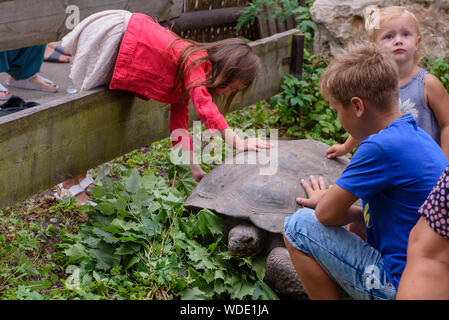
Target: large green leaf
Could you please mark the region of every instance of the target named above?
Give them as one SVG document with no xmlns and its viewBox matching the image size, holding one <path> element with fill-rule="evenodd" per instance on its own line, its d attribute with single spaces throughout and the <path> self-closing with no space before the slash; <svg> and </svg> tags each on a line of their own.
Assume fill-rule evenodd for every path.
<svg viewBox="0 0 449 320">
<path fill-rule="evenodd" d="M 80 243 L 76 243 L 72 245 L 68 248 L 69 249 L 64 250 L 65 255 L 69 258 L 69 263 L 78 263 L 84 260 L 89 258 L 88 252 L 87 251 L 84 245 Z"/>
<path fill-rule="evenodd" d="M 119 264 L 121 259 L 121 257 L 120 256 L 115 254 L 114 252 L 114 248 L 105 243 L 101 243 L 98 248 L 99 249 L 92 249 L 88 250 L 89 254 L 96 260 L 97 264 L 97 268 L 101 270 L 107 270 Z"/>
</svg>

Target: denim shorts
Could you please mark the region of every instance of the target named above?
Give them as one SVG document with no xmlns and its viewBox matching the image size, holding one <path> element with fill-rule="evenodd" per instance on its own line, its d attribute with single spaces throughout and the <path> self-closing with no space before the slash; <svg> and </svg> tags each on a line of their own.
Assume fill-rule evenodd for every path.
<svg viewBox="0 0 449 320">
<path fill-rule="evenodd" d="M 301 208 L 293 215 L 285 218 L 284 229 L 285 236 L 294 247 L 316 260 L 329 275 L 337 283 L 354 299 L 363 300 L 395 299 L 397 289 L 387 278 L 388 270 L 385 269 L 380 252 L 368 244 L 359 237 L 342 227 L 325 226 L 317 220 L 314 210 L 307 208 Z"/>
</svg>

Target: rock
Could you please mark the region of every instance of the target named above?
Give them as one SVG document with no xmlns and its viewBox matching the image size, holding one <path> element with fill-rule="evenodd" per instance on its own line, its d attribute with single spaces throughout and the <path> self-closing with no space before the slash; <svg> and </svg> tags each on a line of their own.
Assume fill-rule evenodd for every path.
<svg viewBox="0 0 449 320">
<path fill-rule="evenodd" d="M 395 5 L 405 6 L 409 10 L 414 13 L 420 23 L 420 30 L 422 39 L 419 53 L 421 57 L 426 56 L 430 58 L 449 57 L 449 0 L 421 0 L 417 1 L 405 0 L 399 1 L 387 0 L 383 1 L 367 0 L 316 0 L 310 10 L 312 19 L 315 24 L 314 53 L 318 55 L 336 55 L 351 42 L 359 43 L 362 41 L 367 41 L 363 11 L 368 5 L 378 5 L 383 7 Z"/>
</svg>

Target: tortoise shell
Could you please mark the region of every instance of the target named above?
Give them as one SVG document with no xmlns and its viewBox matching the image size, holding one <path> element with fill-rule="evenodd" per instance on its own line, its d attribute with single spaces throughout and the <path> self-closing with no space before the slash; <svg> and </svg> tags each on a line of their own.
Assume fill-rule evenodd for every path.
<svg viewBox="0 0 449 320">
<path fill-rule="evenodd" d="M 238 153 L 233 158 L 214 168 L 201 180 L 184 204 L 185 207 L 207 208 L 221 214 L 248 220 L 261 229 L 276 233 L 282 233 L 285 217 L 294 214 L 301 206 L 296 203 L 296 197 L 307 197 L 304 189 L 300 183 L 300 178 L 308 179 L 312 175 L 316 177 L 323 176 L 327 186 L 334 183 L 349 163 L 349 159 L 342 157 L 330 160 L 326 156 L 327 144 L 309 139 L 301 140 L 287 140 L 269 141 L 275 146 L 270 149 L 255 152 L 251 151 Z"/>
</svg>

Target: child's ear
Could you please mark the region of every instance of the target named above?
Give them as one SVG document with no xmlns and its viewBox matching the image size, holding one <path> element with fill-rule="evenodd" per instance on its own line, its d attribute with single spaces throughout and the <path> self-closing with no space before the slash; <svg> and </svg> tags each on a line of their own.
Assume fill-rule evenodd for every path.
<svg viewBox="0 0 449 320">
<path fill-rule="evenodd" d="M 355 112 L 355 115 L 359 118 L 364 114 L 365 108 L 365 104 L 363 100 L 361 98 L 357 97 L 352 97 L 351 100 L 351 106 Z"/>
<path fill-rule="evenodd" d="M 416 46 L 417 50 L 419 46 L 422 38 L 420 37 L 422 36 L 418 36 L 417 39 Z"/>
</svg>

